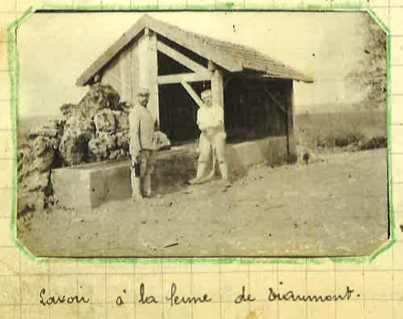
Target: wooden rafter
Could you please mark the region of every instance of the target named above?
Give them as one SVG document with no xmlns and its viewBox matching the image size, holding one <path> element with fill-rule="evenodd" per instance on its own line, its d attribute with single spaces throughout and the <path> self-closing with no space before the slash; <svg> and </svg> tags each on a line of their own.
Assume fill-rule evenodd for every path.
<svg viewBox="0 0 403 319">
<path fill-rule="evenodd" d="M 184 81 L 180 83 L 182 84 L 182 85 L 188 93 L 196 103 L 199 107 L 203 107 L 204 105 L 203 101 L 201 99 L 198 95 L 193 89 L 190 84 Z"/>
<path fill-rule="evenodd" d="M 210 81 L 211 79 L 211 74 L 207 72 L 202 72 L 198 73 L 187 73 L 168 75 L 158 76 L 158 84 L 172 84 L 184 82 L 191 82 Z"/>
<path fill-rule="evenodd" d="M 195 72 L 206 72 L 209 70 L 206 68 L 202 65 L 192 60 L 178 51 L 172 48 L 160 41 L 158 41 L 157 44 L 157 50 L 168 56 L 191 70 Z"/>
</svg>

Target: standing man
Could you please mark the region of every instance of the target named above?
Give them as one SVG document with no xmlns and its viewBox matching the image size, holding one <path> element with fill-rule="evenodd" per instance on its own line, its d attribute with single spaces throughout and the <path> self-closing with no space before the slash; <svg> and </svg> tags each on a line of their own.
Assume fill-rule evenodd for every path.
<svg viewBox="0 0 403 319">
<path fill-rule="evenodd" d="M 155 121 L 151 113 L 147 108 L 147 106 L 149 99 L 149 90 L 142 88 L 137 92 L 137 102 L 130 112 L 129 117 L 129 121 L 130 127 L 129 131 L 130 145 L 130 153 L 132 162 L 131 171 L 132 199 L 136 201 L 140 200 L 144 197 L 151 197 L 151 175 L 154 169 L 155 145 L 154 137 L 155 127 Z"/>
<path fill-rule="evenodd" d="M 202 91 L 201 97 L 204 103 L 203 107 L 199 108 L 197 115 L 197 124 L 201 132 L 199 140 L 199 155 L 197 173 L 196 178 L 190 181 L 190 184 L 199 184 L 213 177 L 215 173 L 215 161 L 218 160 L 221 176 L 225 187 L 230 187 L 231 185 L 228 176 L 228 168 L 225 151 L 226 145 L 226 135 L 224 127 L 224 117 L 223 106 L 219 105 L 213 105 L 212 94 L 211 90 Z M 208 160 L 212 156 L 213 162 L 213 171 L 206 177 L 206 172 Z"/>
</svg>

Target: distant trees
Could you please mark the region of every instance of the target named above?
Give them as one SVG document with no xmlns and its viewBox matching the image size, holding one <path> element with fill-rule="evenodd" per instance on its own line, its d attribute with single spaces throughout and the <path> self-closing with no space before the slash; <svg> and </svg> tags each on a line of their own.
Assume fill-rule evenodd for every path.
<svg viewBox="0 0 403 319">
<path fill-rule="evenodd" d="M 367 109 L 381 109 L 386 107 L 386 96 L 387 66 L 387 36 L 385 32 L 369 14 L 363 14 L 363 27 L 359 30 L 365 38 L 365 44 L 363 48 L 363 53 L 361 60 L 357 65 L 355 69 L 348 74 L 346 78 L 351 84 L 356 85 L 359 89 L 364 91 L 366 96 L 365 100 Z"/>
</svg>

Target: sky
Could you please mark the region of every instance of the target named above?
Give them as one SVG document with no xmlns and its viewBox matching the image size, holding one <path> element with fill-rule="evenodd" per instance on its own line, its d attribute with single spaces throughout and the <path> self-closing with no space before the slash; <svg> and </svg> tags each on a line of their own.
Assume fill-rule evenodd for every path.
<svg viewBox="0 0 403 319">
<path fill-rule="evenodd" d="M 315 82 L 311 84 L 296 82 L 295 87 L 295 104 L 296 112 L 308 111 L 316 105 L 329 105 L 339 103 L 352 103 L 362 100 L 363 92 L 344 80 L 345 76 L 357 66 L 365 54 L 363 48 L 365 41 L 362 30 L 364 24 L 363 13 L 276 12 L 159 12 L 149 14 L 153 17 L 191 31 L 219 39 L 252 47 L 296 69 L 313 77 Z M 57 116 L 61 105 L 65 103 L 78 103 L 87 91 L 87 88 L 77 87 L 75 83 L 80 74 L 141 17 L 143 13 L 123 13 L 35 13 L 18 29 L 17 39 L 20 61 L 20 92 L 19 117 L 40 116 Z"/>
</svg>

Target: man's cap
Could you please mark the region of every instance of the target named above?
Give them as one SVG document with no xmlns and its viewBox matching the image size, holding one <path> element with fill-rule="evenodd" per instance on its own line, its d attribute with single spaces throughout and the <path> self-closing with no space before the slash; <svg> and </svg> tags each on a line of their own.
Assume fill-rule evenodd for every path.
<svg viewBox="0 0 403 319">
<path fill-rule="evenodd" d="M 150 94 L 149 89 L 145 88 L 139 88 L 137 94 L 137 95 L 142 96 L 148 96 Z"/>
<path fill-rule="evenodd" d="M 212 95 L 212 91 L 210 90 L 206 90 L 201 93 L 201 97 L 203 98 L 207 96 L 211 96 Z"/>
</svg>

